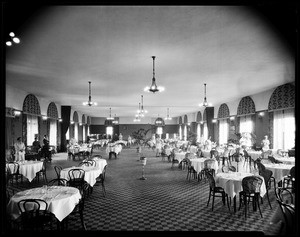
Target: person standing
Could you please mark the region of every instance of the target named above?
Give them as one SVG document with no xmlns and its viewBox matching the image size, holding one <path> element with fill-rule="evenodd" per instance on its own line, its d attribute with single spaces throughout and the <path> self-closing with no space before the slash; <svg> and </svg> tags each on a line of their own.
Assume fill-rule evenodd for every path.
<svg viewBox="0 0 300 237">
<path fill-rule="evenodd" d="M 155 140 L 155 143 L 156 157 L 159 157 L 161 153 L 162 147 L 162 142 L 159 136 L 158 134 Z"/>
<path fill-rule="evenodd" d="M 18 136 L 17 141 L 14 145 L 15 151 L 16 159 L 17 163 L 19 161 L 25 161 L 25 148 L 26 148 L 24 143 L 22 141 L 21 137 L 19 137 Z"/>
<path fill-rule="evenodd" d="M 132 141 L 132 139 L 130 135 L 128 135 L 128 139 L 127 146 L 130 148 Z"/>
<path fill-rule="evenodd" d="M 42 153 L 45 158 L 46 159 L 50 161 L 51 161 L 51 152 L 48 150 L 50 149 L 49 145 L 49 141 L 47 135 L 44 135 L 43 144 Z"/>
<path fill-rule="evenodd" d="M 32 144 L 32 151 L 36 153 L 39 153 L 41 146 L 39 140 L 38 142 L 38 138 L 36 135 L 34 142 Z"/>
<path fill-rule="evenodd" d="M 212 147 L 211 136 L 209 136 L 209 137 L 205 142 L 205 150 L 210 151 Z"/>
<path fill-rule="evenodd" d="M 262 147 L 263 152 L 264 151 L 268 151 L 269 149 L 270 141 L 268 140 L 268 136 L 266 135 L 265 134 L 264 138 L 261 143 Z"/>
<path fill-rule="evenodd" d="M 119 136 L 119 140 L 122 141 L 123 140 L 123 136 L 120 132 Z"/>
</svg>

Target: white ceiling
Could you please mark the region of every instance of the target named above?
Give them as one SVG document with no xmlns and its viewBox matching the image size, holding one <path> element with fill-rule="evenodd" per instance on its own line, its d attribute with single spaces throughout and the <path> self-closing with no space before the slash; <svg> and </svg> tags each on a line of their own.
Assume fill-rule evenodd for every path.
<svg viewBox="0 0 300 237">
<path fill-rule="evenodd" d="M 207 83 L 207 100 L 215 105 L 260 92 L 294 80 L 295 61 L 284 44 L 262 19 L 244 7 L 224 6 L 143 6 L 52 6 L 34 21 L 29 28 L 20 35 L 21 44 L 8 48 L 6 52 L 6 83 L 13 86 L 62 105 L 71 105 L 73 109 L 94 117 L 106 117 L 112 107 L 112 115 L 123 116 L 134 116 L 142 95 L 144 95 L 144 107 L 148 110 L 151 117 L 166 116 L 167 108 L 170 108 L 170 116 L 177 116 L 197 111 L 201 108 L 197 105 L 203 101 L 204 93 L 203 83 Z M 157 85 L 165 87 L 165 92 L 151 94 L 143 91 L 144 86 L 150 86 L 152 77 L 152 55 L 156 56 L 155 69 Z M 98 102 L 98 107 L 84 107 L 81 103 L 88 100 L 88 81 L 92 81 L 92 101 Z"/>
</svg>

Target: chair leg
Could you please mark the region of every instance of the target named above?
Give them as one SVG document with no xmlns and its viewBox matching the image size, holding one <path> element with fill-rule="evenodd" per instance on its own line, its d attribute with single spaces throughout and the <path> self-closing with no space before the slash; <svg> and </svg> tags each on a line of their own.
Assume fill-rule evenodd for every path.
<svg viewBox="0 0 300 237">
<path fill-rule="evenodd" d="M 106 192 L 104 182 L 102 182 L 102 184 L 103 196 L 106 197 Z"/>
<path fill-rule="evenodd" d="M 84 230 L 87 230 L 86 226 L 84 222 L 83 215 L 83 211 L 80 211 L 80 217 L 82 226 Z"/>
<path fill-rule="evenodd" d="M 228 208 L 230 212 L 230 207 L 228 197 L 227 193 L 226 195 Z"/>
<path fill-rule="evenodd" d="M 245 208 L 245 218 L 247 218 L 247 207 L 248 209 L 247 201 L 247 197 L 245 194 L 243 198 L 244 202 L 243 200 Z"/>
<path fill-rule="evenodd" d="M 268 202 L 271 209 L 272 209 L 271 203 L 270 202 L 268 192 L 268 188 L 267 190 L 267 194 L 266 192 L 267 196 Z"/>
<path fill-rule="evenodd" d="M 215 196 L 215 192 L 213 192 L 212 206 L 212 210 L 213 212 L 214 204 Z"/>
<path fill-rule="evenodd" d="M 259 203 L 258 198 L 259 200 L 259 196 L 257 196 L 256 198 L 255 196 L 255 201 L 257 204 L 261 217 L 263 218 L 262 214 Z"/>
<path fill-rule="evenodd" d="M 208 198 L 207 206 L 208 206 L 210 201 L 211 195 L 211 190 L 209 190 L 209 200 Z"/>
</svg>

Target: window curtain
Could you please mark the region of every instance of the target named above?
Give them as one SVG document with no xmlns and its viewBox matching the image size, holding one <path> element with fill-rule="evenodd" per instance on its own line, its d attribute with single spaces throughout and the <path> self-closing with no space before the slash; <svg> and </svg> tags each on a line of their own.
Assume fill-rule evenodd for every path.
<svg viewBox="0 0 300 237">
<path fill-rule="evenodd" d="M 50 123 L 49 132 L 50 136 L 49 137 L 49 141 L 50 145 L 56 146 L 57 142 L 57 124 L 56 120 L 52 119 L 50 119 Z"/>
<path fill-rule="evenodd" d="M 157 127 L 157 129 L 156 133 L 160 135 L 162 135 L 163 131 L 163 128 L 161 127 Z"/>
<path fill-rule="evenodd" d="M 90 125 L 88 125 L 87 128 L 87 135 L 90 136 Z"/>
<path fill-rule="evenodd" d="M 284 150 L 293 148 L 295 145 L 295 120 L 294 111 L 293 109 L 290 109 L 286 110 L 274 111 L 274 117 L 273 142 L 274 142 L 273 147 L 275 149 L 284 149 Z"/>
<path fill-rule="evenodd" d="M 179 129 L 179 139 L 182 140 L 182 126 L 180 124 Z"/>
<path fill-rule="evenodd" d="M 227 143 L 228 139 L 228 128 L 229 128 L 228 124 L 227 119 L 223 119 L 219 120 L 219 144 L 222 144 Z"/>
<path fill-rule="evenodd" d="M 78 123 L 75 123 L 74 126 L 74 137 L 77 142 L 79 141 L 78 138 Z"/>
<path fill-rule="evenodd" d="M 208 139 L 208 129 L 207 122 L 205 122 L 203 128 L 203 137 L 205 141 Z"/>
<path fill-rule="evenodd" d="M 251 115 L 247 115 L 245 116 L 241 116 L 240 119 L 240 133 L 249 132 L 247 133 L 252 133 L 253 131 L 253 123 L 251 117 Z"/>
<path fill-rule="evenodd" d="M 184 131 L 183 138 L 185 142 L 187 139 L 187 125 L 184 125 Z"/>
<path fill-rule="evenodd" d="M 106 133 L 107 135 L 111 135 L 112 137 L 113 133 L 113 127 L 109 126 L 107 127 L 106 128 Z"/>
<path fill-rule="evenodd" d="M 38 116 L 32 115 L 27 115 L 27 145 L 29 145 L 31 146 L 34 140 L 36 134 L 38 134 Z"/>
<path fill-rule="evenodd" d="M 85 125 L 83 123 L 82 128 L 83 134 L 82 132 L 83 136 L 83 143 L 87 142 L 86 141 L 85 129 Z"/>
<path fill-rule="evenodd" d="M 70 140 L 69 129 L 69 127 L 65 135 L 66 136 L 66 140 Z"/>
<path fill-rule="evenodd" d="M 201 134 L 201 127 L 199 123 L 197 125 L 197 142 L 200 142 Z"/>
</svg>

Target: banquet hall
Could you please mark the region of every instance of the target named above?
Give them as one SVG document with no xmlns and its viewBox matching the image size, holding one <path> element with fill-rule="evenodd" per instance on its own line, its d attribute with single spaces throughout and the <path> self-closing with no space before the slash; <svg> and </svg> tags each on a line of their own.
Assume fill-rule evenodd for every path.
<svg viewBox="0 0 300 237">
<path fill-rule="evenodd" d="M 5 103 L 5 159 L 3 167 L 3 188 L 6 194 L 2 204 L 2 224 L 5 233 L 20 234 L 24 231 L 85 231 L 89 232 L 108 231 L 191 231 L 214 235 L 249 233 L 253 235 L 295 235 L 299 234 L 297 206 L 298 192 L 295 174 L 297 167 L 295 159 L 296 133 L 295 93 L 298 49 L 296 18 L 297 5 L 257 5 L 251 6 L 219 5 L 78 5 L 16 6 L 7 3 L 3 5 L 4 82 L 3 91 Z"/>
</svg>

